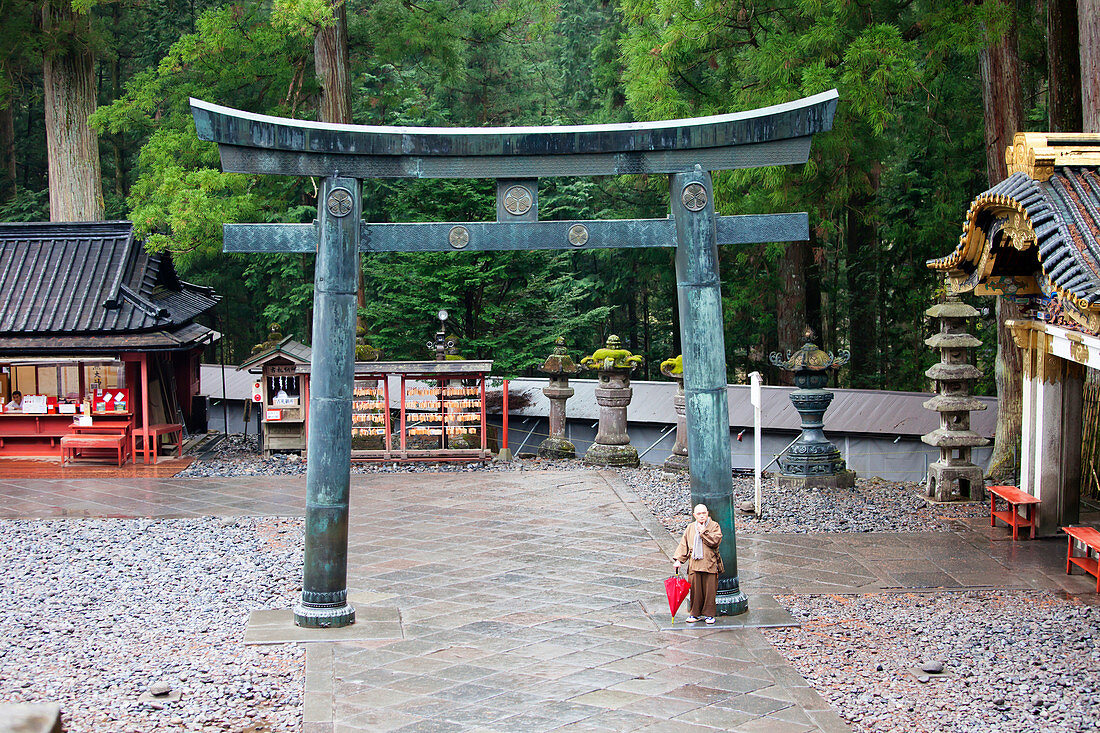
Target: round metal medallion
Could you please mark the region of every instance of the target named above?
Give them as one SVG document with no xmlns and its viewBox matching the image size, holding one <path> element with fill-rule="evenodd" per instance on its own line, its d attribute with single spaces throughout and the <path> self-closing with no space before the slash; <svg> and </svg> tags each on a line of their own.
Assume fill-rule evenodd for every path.
<svg viewBox="0 0 1100 733">
<path fill-rule="evenodd" d="M 576 247 L 580 247 L 586 244 L 589 238 L 589 233 L 586 227 L 581 224 L 573 224 L 568 231 L 568 239 L 570 244 Z"/>
<path fill-rule="evenodd" d="M 695 212 L 702 210 L 707 204 L 707 192 L 704 186 L 698 183 L 690 183 L 683 189 L 682 196 L 682 202 L 686 209 L 690 211 Z"/>
<path fill-rule="evenodd" d="M 326 202 L 327 208 L 330 214 L 336 217 L 341 218 L 348 215 L 352 211 L 354 204 L 351 193 L 348 189 L 341 187 L 336 187 L 330 191 Z"/>
<path fill-rule="evenodd" d="M 451 247 L 455 249 L 462 249 L 466 247 L 470 240 L 470 234 L 466 227 L 459 225 L 451 228 L 448 235 L 448 240 Z"/>
<path fill-rule="evenodd" d="M 533 201 L 530 191 L 524 186 L 516 185 L 508 188 L 504 193 L 503 201 L 505 210 L 512 215 L 519 216 L 526 214 L 531 208 Z"/>
</svg>

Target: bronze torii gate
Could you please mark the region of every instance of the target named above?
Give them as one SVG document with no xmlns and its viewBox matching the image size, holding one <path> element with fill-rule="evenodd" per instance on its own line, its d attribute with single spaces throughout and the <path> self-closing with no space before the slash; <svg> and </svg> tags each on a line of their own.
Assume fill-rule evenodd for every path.
<svg viewBox="0 0 1100 733">
<path fill-rule="evenodd" d="M 346 575 L 351 438 L 350 433 L 359 252 L 482 251 L 516 249 L 580 249 L 596 247 L 677 247 L 675 262 L 683 349 L 692 503 L 706 503 L 727 538 L 721 550 L 725 571 L 718 584 L 718 612 L 733 615 L 748 610 L 737 573 L 722 308 L 717 245 L 808 239 L 807 214 L 716 217 L 710 171 L 805 163 L 814 133 L 830 130 L 839 94 L 834 90 L 800 100 L 752 111 L 692 119 L 607 125 L 493 128 L 431 128 L 340 125 L 258 115 L 190 99 L 199 139 L 217 142 L 224 171 L 324 177 L 316 224 L 226 224 L 224 242 L 226 252 L 316 252 L 310 421 L 308 433 L 307 504 L 303 593 L 293 612 L 296 624 L 313 628 L 353 624 L 355 611 L 347 602 Z M 362 178 L 492 178 L 497 180 L 497 222 L 368 224 L 361 221 Z M 671 218 L 651 220 L 583 221 L 538 221 L 537 182 L 538 177 L 635 174 L 664 173 L 670 176 Z"/>
</svg>

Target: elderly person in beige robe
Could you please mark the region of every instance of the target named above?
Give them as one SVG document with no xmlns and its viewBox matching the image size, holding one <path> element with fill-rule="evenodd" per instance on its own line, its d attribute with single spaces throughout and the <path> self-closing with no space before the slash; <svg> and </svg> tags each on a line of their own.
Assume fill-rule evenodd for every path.
<svg viewBox="0 0 1100 733">
<path fill-rule="evenodd" d="M 717 582 L 718 576 L 723 570 L 719 549 L 722 539 L 722 533 L 719 525 L 709 517 L 709 511 L 705 505 L 699 503 L 693 510 L 694 521 L 685 530 L 674 555 L 674 569 L 678 572 L 682 563 L 688 562 L 688 578 L 691 585 L 690 602 L 690 615 L 686 618 L 687 623 L 694 623 L 704 617 L 707 624 L 715 624 Z"/>
</svg>

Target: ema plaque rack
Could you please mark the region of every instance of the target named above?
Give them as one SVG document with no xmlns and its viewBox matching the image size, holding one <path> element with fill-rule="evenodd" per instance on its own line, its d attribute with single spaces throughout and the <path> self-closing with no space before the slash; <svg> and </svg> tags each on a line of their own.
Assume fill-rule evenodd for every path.
<svg viewBox="0 0 1100 733">
<path fill-rule="evenodd" d="M 487 443 L 486 380 L 492 368 L 492 361 L 445 361 L 381 362 L 356 362 L 351 417 L 352 461 L 486 461 L 492 457 Z M 395 395 L 399 400 L 396 412 L 389 408 Z M 391 377 L 399 378 L 399 386 L 391 387 Z"/>
</svg>

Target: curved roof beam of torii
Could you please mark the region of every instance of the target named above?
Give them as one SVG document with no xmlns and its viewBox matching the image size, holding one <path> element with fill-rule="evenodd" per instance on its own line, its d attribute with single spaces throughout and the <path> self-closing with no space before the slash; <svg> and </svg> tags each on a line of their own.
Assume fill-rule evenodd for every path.
<svg viewBox="0 0 1100 733">
<path fill-rule="evenodd" d="M 765 108 L 715 116 L 675 120 L 598 125 L 479 128 L 396 127 L 333 124 L 255 114 L 191 99 L 191 106 L 199 139 L 218 143 L 224 171 L 292 175 L 340 175 L 364 178 L 505 178 L 686 172 L 699 165 L 708 171 L 803 163 L 808 157 L 813 133 L 831 130 L 838 98 L 836 89 L 813 96 Z"/>
</svg>

